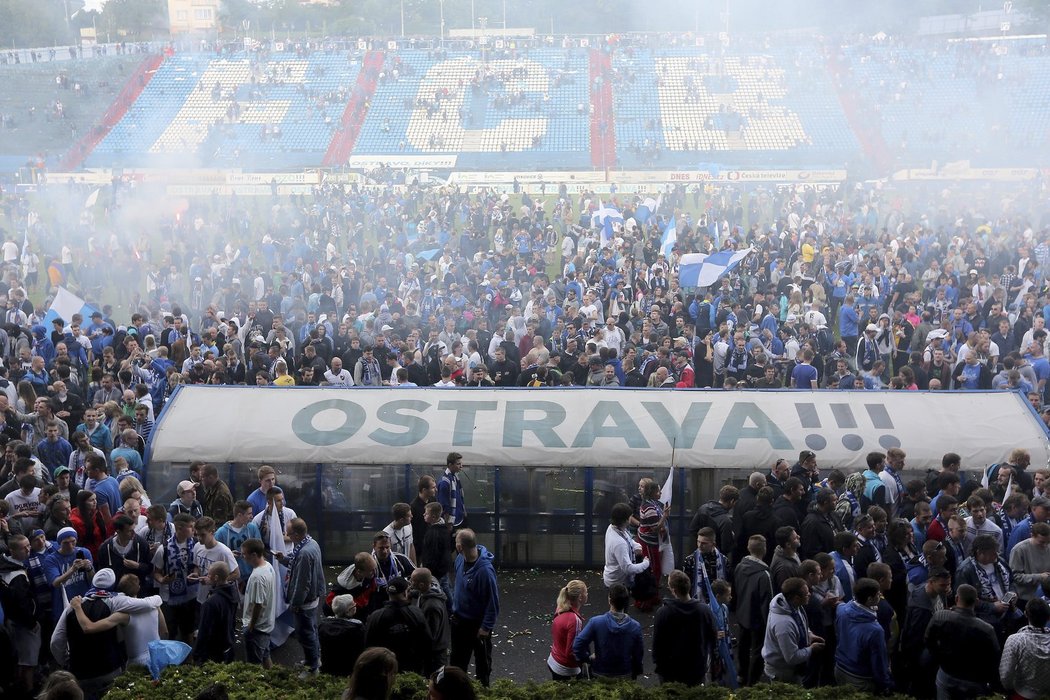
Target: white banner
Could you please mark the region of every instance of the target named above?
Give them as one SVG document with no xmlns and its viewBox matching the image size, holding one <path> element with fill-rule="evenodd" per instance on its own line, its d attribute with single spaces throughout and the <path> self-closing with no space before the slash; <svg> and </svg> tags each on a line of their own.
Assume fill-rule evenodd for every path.
<svg viewBox="0 0 1050 700">
<path fill-rule="evenodd" d="M 347 166 L 351 168 L 372 169 L 380 167 L 386 167 L 398 169 L 403 168 L 418 168 L 447 169 L 454 168 L 458 159 L 456 154 L 399 154 L 397 155 L 355 155 L 348 158 Z"/>
<path fill-rule="evenodd" d="M 793 461 L 802 449 L 814 449 L 822 466 L 852 470 L 864 468 L 866 453 L 900 446 L 906 450 L 908 469 L 939 468 L 944 452 L 958 452 L 968 469 L 1002 461 L 1011 449 L 1021 446 L 1032 451 L 1032 465 L 1044 466 L 1050 459 L 1046 429 L 1021 395 L 1009 392 L 913 392 L 645 390 L 641 389 L 482 389 L 398 388 L 364 389 L 194 386 L 181 387 L 162 413 L 151 437 L 151 460 L 178 463 L 189 458 L 217 462 L 269 462 L 371 464 L 443 464 L 448 451 L 458 451 L 474 464 L 627 467 L 665 467 L 672 464 L 688 468 L 766 468 L 779 457 Z"/>
</svg>

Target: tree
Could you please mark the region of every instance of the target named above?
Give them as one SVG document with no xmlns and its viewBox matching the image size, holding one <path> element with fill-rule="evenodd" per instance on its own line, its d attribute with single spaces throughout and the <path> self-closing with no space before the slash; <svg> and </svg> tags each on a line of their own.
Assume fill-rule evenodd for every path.
<svg viewBox="0 0 1050 700">
<path fill-rule="evenodd" d="M 168 29 L 167 4 L 165 0 L 108 0 L 104 6 L 96 24 L 96 28 L 100 37 L 108 36 L 113 40 L 127 39 L 132 40 L 150 39 L 157 35 L 167 35 Z"/>
<path fill-rule="evenodd" d="M 1 0 L 0 5 L 0 46 L 7 48 L 30 48 L 60 45 L 68 45 L 79 40 L 73 36 L 71 25 L 64 14 L 66 7 L 70 7 L 70 14 L 82 5 L 78 2 L 42 2 L 38 0 Z"/>
</svg>

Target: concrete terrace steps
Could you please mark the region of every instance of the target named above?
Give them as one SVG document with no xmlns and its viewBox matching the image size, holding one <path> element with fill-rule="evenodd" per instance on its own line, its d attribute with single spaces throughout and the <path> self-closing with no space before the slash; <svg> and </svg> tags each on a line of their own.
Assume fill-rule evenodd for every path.
<svg viewBox="0 0 1050 700">
<path fill-rule="evenodd" d="M 125 83 L 123 88 L 97 125 L 83 135 L 79 141 L 70 149 L 62 164 L 63 170 L 73 170 L 79 167 L 95 148 L 124 116 L 133 103 L 137 100 L 165 59 L 164 54 L 155 54 L 147 57 L 141 62 L 135 72 Z"/>
</svg>

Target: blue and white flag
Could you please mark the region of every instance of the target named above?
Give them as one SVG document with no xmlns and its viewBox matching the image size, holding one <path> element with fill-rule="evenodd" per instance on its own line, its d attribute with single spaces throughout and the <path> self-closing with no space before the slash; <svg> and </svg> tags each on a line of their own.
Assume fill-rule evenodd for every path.
<svg viewBox="0 0 1050 700">
<path fill-rule="evenodd" d="M 607 222 L 624 224 L 624 219 L 621 213 L 613 206 L 607 206 L 600 202 L 599 208 L 592 216 L 592 228 L 604 227 Z"/>
<path fill-rule="evenodd" d="M 59 317 L 65 322 L 65 326 L 68 326 L 74 314 L 81 314 L 86 324 L 90 317 L 97 309 L 88 304 L 81 298 L 64 287 L 59 287 L 57 292 L 44 318 L 43 326 L 50 328 L 50 322 Z"/>
<path fill-rule="evenodd" d="M 655 215 L 662 201 L 662 193 L 656 198 L 646 197 L 638 207 L 635 213 L 635 218 L 638 223 L 644 225 L 651 217 Z"/>
<path fill-rule="evenodd" d="M 614 236 L 613 226 L 611 218 L 606 218 L 601 231 L 601 242 L 600 247 L 604 248 L 612 245 Z"/>
<path fill-rule="evenodd" d="M 661 244 L 660 251 L 666 258 L 670 259 L 673 248 L 677 241 L 677 232 L 675 218 L 672 216 L 664 230 L 661 240 Z"/>
<path fill-rule="evenodd" d="M 724 275 L 736 268 L 745 257 L 754 251 L 749 248 L 739 251 L 725 250 L 709 255 L 698 253 L 692 253 L 683 255 L 680 260 L 678 278 L 681 288 L 699 288 L 711 286 Z"/>
</svg>

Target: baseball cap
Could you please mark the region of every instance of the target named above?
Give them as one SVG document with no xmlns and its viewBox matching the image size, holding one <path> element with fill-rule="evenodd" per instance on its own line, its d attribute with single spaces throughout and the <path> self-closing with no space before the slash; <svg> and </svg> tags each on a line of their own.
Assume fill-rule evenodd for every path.
<svg viewBox="0 0 1050 700">
<path fill-rule="evenodd" d="M 178 483 L 177 489 L 177 493 L 180 497 L 185 491 L 195 490 L 196 486 L 192 481 L 188 480 L 184 480 Z"/>
<path fill-rule="evenodd" d="M 874 324 L 868 324 L 866 328 L 865 327 L 865 331 L 878 332 L 879 328 Z"/>
<path fill-rule="evenodd" d="M 409 582 L 403 577 L 398 576 L 390 579 L 387 585 L 387 592 L 390 594 L 401 594 L 407 592 L 409 589 Z"/>
<path fill-rule="evenodd" d="M 62 474 L 71 472 L 70 468 L 66 466 L 61 466 L 56 468 L 53 474 L 56 478 Z"/>
</svg>

